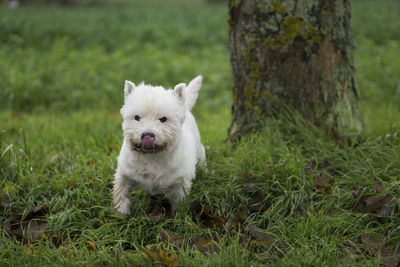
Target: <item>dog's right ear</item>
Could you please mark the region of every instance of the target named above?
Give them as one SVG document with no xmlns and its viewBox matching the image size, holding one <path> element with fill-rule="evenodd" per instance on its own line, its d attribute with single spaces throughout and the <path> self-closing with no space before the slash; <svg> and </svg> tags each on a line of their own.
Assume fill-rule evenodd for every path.
<svg viewBox="0 0 400 267">
<path fill-rule="evenodd" d="M 125 79 L 124 94 L 126 98 L 129 94 L 131 94 L 135 88 L 135 84 L 130 81 L 126 80 Z"/>
</svg>

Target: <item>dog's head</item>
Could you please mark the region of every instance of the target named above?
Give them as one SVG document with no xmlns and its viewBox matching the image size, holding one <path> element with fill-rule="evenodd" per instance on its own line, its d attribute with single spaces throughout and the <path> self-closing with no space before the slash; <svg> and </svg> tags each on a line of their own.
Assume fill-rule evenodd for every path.
<svg viewBox="0 0 400 267">
<path fill-rule="evenodd" d="M 125 102 L 121 110 L 122 115 L 124 120 L 122 124 L 123 131 L 125 136 L 129 142 L 131 149 L 143 153 L 156 153 L 168 149 L 181 135 L 183 122 L 185 121 L 186 107 L 184 94 L 186 85 L 182 83 L 177 85 L 174 90 L 166 90 L 160 86 L 153 86 L 142 84 L 135 86 L 131 81 L 126 81 L 124 90 L 125 96 Z"/>
</svg>

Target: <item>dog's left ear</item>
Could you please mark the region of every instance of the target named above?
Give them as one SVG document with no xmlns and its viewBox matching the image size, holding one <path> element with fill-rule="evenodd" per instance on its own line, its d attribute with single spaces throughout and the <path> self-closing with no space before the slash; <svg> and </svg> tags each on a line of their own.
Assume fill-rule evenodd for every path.
<svg viewBox="0 0 400 267">
<path fill-rule="evenodd" d="M 135 84 L 130 81 L 126 80 L 125 79 L 124 92 L 125 97 L 127 97 L 135 88 Z"/>
<path fill-rule="evenodd" d="M 177 97 L 184 105 L 185 101 L 185 94 L 184 96 L 185 92 L 186 85 L 185 83 L 181 83 L 177 85 L 176 85 L 173 91 L 174 95 L 177 96 Z"/>
</svg>

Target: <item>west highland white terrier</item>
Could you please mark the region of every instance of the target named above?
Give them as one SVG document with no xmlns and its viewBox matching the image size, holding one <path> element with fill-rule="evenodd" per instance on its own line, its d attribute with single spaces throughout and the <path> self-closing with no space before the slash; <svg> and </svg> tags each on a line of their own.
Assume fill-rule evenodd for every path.
<svg viewBox="0 0 400 267">
<path fill-rule="evenodd" d="M 113 192 L 113 204 L 116 211 L 126 215 L 130 215 L 130 202 L 129 197 L 133 186 L 137 186 L 152 195 L 166 194 L 170 200 L 173 211 L 189 192 L 196 172 L 196 164 L 205 165 L 205 149 L 201 142 L 199 130 L 191 111 L 197 99 L 202 82 L 202 76 L 198 76 L 190 82 L 187 87 L 183 82 L 175 86 L 174 90 L 166 90 L 160 86 L 153 86 L 142 83 L 136 87 L 131 81 L 126 81 L 124 90 L 125 98 L 121 113 L 123 117 L 122 127 L 124 136 L 123 142 L 118 160 L 118 166 L 116 171 Z"/>
</svg>

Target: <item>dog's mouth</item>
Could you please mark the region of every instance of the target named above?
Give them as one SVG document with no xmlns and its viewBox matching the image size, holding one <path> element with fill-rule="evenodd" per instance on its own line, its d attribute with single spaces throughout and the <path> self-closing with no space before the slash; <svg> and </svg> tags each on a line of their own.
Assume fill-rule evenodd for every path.
<svg viewBox="0 0 400 267">
<path fill-rule="evenodd" d="M 133 151 L 135 151 L 143 153 L 156 153 L 162 151 L 164 148 L 164 146 L 159 146 L 161 145 L 156 144 L 154 138 L 151 138 L 154 140 L 152 140 L 146 136 L 147 137 L 144 137 L 141 143 L 137 143 L 135 142 L 131 139 L 129 140 L 131 149 Z"/>
</svg>

